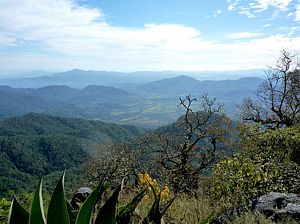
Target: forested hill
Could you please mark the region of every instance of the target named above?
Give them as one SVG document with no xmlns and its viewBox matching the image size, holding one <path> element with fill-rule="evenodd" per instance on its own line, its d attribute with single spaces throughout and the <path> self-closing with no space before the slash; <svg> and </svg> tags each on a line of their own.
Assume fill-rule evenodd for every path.
<svg viewBox="0 0 300 224">
<path fill-rule="evenodd" d="M 62 134 L 71 136 L 79 138 L 84 138 L 92 140 L 97 142 L 101 142 L 113 139 L 113 140 L 124 141 L 128 140 L 133 137 L 133 135 L 141 133 L 143 129 L 128 125 L 120 125 L 102 121 L 88 120 L 76 118 L 65 118 L 35 113 L 29 113 L 23 116 L 10 118 L 0 122 L 0 135 L 3 136 L 30 135 L 28 136 L 43 135 L 49 135 Z"/>
<path fill-rule="evenodd" d="M 132 126 L 125 126 L 99 121 L 92 121 L 80 119 L 63 118 L 32 113 L 20 117 L 11 118 L 0 122 L 0 194 L 7 193 L 8 190 L 19 190 L 26 189 L 30 186 L 32 182 L 36 182 L 36 178 L 42 174 L 49 174 L 55 171 L 77 167 L 84 161 L 92 150 L 100 149 L 102 144 L 107 144 L 113 141 L 122 142 L 128 141 L 137 135 L 143 132 L 143 130 Z"/>
</svg>

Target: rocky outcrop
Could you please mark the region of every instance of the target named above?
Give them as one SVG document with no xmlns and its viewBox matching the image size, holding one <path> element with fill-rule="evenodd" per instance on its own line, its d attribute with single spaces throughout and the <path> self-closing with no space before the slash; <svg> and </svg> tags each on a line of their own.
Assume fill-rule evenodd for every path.
<svg viewBox="0 0 300 224">
<path fill-rule="evenodd" d="M 254 209 L 256 209 L 260 212 L 264 214 L 271 219 L 276 222 L 287 217 L 291 217 L 292 218 L 300 221 L 300 195 L 289 193 L 284 193 L 272 192 L 270 193 L 262 196 L 257 199 L 258 200 L 253 201 L 253 205 Z"/>
<path fill-rule="evenodd" d="M 83 203 L 88 197 L 92 192 L 92 190 L 90 188 L 86 187 L 82 187 L 78 189 L 76 193 L 75 193 L 70 201 L 70 203 L 74 210 L 79 210 L 79 205 L 76 203 Z"/>
<path fill-rule="evenodd" d="M 223 224 L 230 223 L 235 217 L 239 216 L 245 212 L 253 210 L 254 211 L 261 213 L 265 215 L 269 218 L 275 223 L 282 220 L 289 218 L 296 220 L 300 223 L 300 195 L 291 193 L 284 193 L 272 192 L 262 196 L 257 199 L 251 201 L 251 203 L 247 205 L 245 204 L 238 207 L 230 208 L 225 211 L 217 217 L 215 217 L 208 223 L 213 224 Z"/>
</svg>

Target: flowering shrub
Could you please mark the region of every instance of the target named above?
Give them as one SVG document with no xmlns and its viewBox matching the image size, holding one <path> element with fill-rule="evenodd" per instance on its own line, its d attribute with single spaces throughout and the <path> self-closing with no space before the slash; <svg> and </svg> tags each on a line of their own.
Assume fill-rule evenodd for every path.
<svg viewBox="0 0 300 224">
<path fill-rule="evenodd" d="M 151 185 L 154 188 L 157 193 L 161 195 L 162 199 L 165 199 L 169 197 L 170 195 L 170 190 L 168 186 L 166 184 L 164 187 L 160 188 L 158 184 L 156 179 L 152 178 L 151 177 L 147 172 L 145 172 L 140 174 L 139 175 L 139 180 L 140 184 L 144 187 L 147 187 L 148 194 L 152 193 L 151 192 Z M 145 198 L 147 198 L 146 196 Z"/>
</svg>

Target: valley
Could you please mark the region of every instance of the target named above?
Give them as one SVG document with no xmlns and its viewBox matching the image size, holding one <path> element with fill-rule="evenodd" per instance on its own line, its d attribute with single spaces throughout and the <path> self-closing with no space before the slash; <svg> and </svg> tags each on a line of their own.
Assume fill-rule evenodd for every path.
<svg viewBox="0 0 300 224">
<path fill-rule="evenodd" d="M 237 114 L 238 114 L 237 105 L 241 103 L 244 98 L 254 94 L 262 79 L 254 77 L 241 78 L 236 80 L 201 81 L 189 76 L 183 75 L 147 82 L 139 80 L 124 74 L 115 73 L 111 74 L 104 74 L 91 71 L 82 71 L 74 70 L 63 74 L 54 74 L 50 76 L 14 79 L 14 82 L 8 82 L 7 79 L 0 79 L 0 119 L 5 119 L 14 116 L 18 116 L 33 112 L 65 117 L 74 117 L 95 120 L 100 120 L 122 124 L 134 125 L 145 128 L 154 128 L 174 122 L 182 113 L 179 103 L 179 98 L 189 94 L 194 97 L 198 98 L 207 93 L 211 98 L 216 98 L 220 104 L 224 105 L 226 113 L 233 119 L 238 119 Z M 82 86 L 85 82 L 87 86 L 80 88 L 75 88 L 75 83 L 81 83 Z M 31 88 L 26 88 L 26 86 L 31 86 Z"/>
</svg>

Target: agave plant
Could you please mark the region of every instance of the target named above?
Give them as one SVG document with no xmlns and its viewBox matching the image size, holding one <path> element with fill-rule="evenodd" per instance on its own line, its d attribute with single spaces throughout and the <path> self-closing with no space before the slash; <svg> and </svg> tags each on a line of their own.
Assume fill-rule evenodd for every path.
<svg viewBox="0 0 300 224">
<path fill-rule="evenodd" d="M 148 216 L 145 217 L 142 223 L 143 224 L 153 223 L 156 224 L 161 224 L 161 221 L 163 216 L 171 205 L 175 199 L 175 197 L 162 206 L 160 205 L 161 199 L 161 192 L 157 193 L 154 187 L 149 183 L 151 190 L 154 196 L 154 201 L 149 213 Z"/>
<path fill-rule="evenodd" d="M 101 198 L 104 191 L 104 182 L 100 182 L 98 186 L 94 189 L 81 206 L 78 212 L 76 213 L 65 197 L 64 188 L 64 181 L 65 173 L 63 173 L 51 197 L 51 198 L 46 219 L 43 206 L 42 191 L 43 178 L 41 178 L 35 193 L 30 213 L 24 209 L 15 196 L 13 198 L 8 219 L 8 224 L 86 224 L 127 224 L 131 223 L 131 218 L 137 206 L 146 194 L 146 189 L 137 194 L 132 200 L 131 202 L 124 206 L 117 208 L 119 194 L 122 188 L 123 184 L 119 185 L 108 199 L 96 213 L 96 204 L 101 201 Z M 155 200 L 151 209 L 148 215 L 144 220 L 143 223 L 149 223 L 160 224 L 163 215 L 167 209 L 172 203 L 175 200 L 173 199 L 160 209 L 160 195 L 157 195 L 154 189 L 152 188 Z"/>
</svg>

